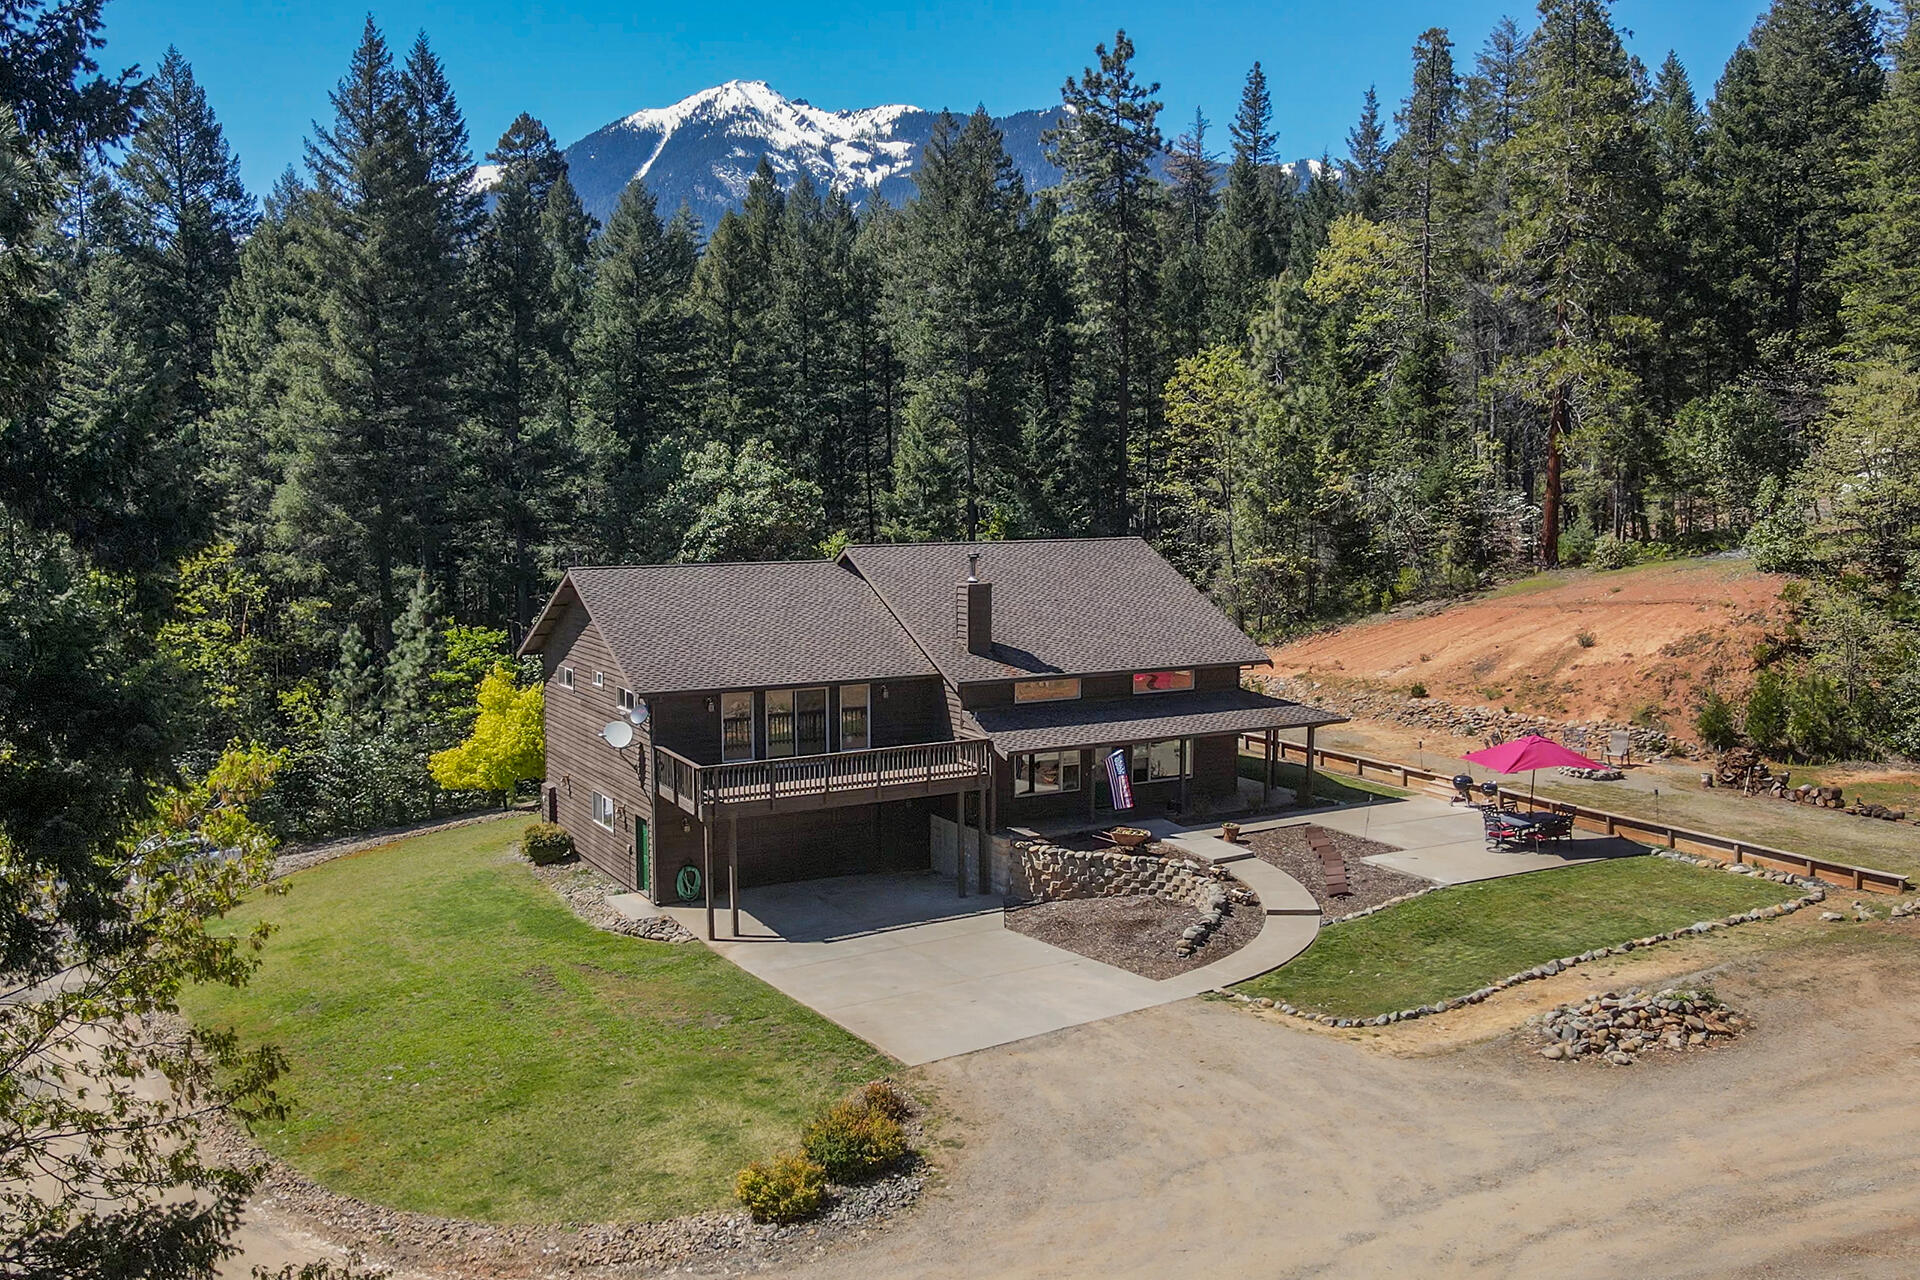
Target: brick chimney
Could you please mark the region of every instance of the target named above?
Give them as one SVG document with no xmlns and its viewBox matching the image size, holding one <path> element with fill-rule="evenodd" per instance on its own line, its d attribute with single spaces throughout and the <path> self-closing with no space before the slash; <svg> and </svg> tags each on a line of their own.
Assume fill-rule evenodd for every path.
<svg viewBox="0 0 1920 1280">
<path fill-rule="evenodd" d="M 966 579 L 959 584 L 957 596 L 957 637 L 966 651 L 981 656 L 992 656 L 992 585 L 979 579 L 979 552 L 973 551 L 968 554 L 969 567 Z"/>
</svg>

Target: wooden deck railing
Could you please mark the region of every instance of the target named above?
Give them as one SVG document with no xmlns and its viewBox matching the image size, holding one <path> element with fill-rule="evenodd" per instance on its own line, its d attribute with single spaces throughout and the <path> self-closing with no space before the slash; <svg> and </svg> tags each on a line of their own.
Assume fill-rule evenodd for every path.
<svg viewBox="0 0 1920 1280">
<path fill-rule="evenodd" d="M 827 754 L 702 766 L 665 748 L 655 747 L 656 792 L 698 818 L 729 805 L 776 802 L 785 799 L 858 792 L 879 795 L 892 788 L 954 783 L 983 786 L 987 777 L 991 746 L 987 739 L 963 739 Z"/>
<path fill-rule="evenodd" d="M 1766 846 L 1742 839 L 1698 831 L 1543 797 L 1529 797 L 1526 792 L 1500 787 L 1498 797 L 1518 806 L 1570 815 L 1578 828 L 1649 845 L 1736 863 L 1747 863 L 1827 881 L 1861 891 L 1897 894 L 1906 892 L 1906 876 Z M 1323 772 L 1379 781 L 1407 789 L 1425 782 L 1450 783 L 1453 774 L 1322 748 L 1314 747 L 1314 766 Z M 1306 747 L 1281 739 L 1278 758 L 1305 761 Z M 1261 735 L 1243 735 L 1241 749 L 1258 753 L 1265 749 Z"/>
</svg>

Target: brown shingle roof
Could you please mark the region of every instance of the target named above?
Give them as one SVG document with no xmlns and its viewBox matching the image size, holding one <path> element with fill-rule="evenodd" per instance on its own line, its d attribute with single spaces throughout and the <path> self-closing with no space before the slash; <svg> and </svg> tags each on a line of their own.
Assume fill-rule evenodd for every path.
<svg viewBox="0 0 1920 1280">
<path fill-rule="evenodd" d="M 553 601 L 559 605 L 575 592 L 639 694 L 875 680 L 939 674 L 862 577 L 833 561 L 787 562 L 592 567 L 571 569 Z M 551 622 L 545 613 L 523 646 L 523 651 L 538 651 Z"/>
<path fill-rule="evenodd" d="M 1225 690 L 1105 700 L 1022 704 L 973 709 L 971 713 L 1002 755 L 1076 747 L 1119 745 L 1174 738 L 1263 731 L 1270 728 L 1304 728 L 1344 722 L 1344 715 L 1243 690 Z"/>
<path fill-rule="evenodd" d="M 842 556 L 867 579 L 950 682 L 997 680 L 1044 672 L 1083 674 L 1220 664 L 1264 663 L 1265 653 L 1142 539 L 1116 538 L 964 543 L 855 545 Z M 969 551 L 980 552 L 980 578 L 992 584 L 993 657 L 970 654 L 957 637 L 956 590 L 967 573 Z"/>
</svg>

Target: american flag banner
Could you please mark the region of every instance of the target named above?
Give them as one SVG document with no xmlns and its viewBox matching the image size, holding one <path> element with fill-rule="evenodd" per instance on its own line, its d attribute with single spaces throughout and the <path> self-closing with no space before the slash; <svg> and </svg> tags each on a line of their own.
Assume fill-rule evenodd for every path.
<svg viewBox="0 0 1920 1280">
<path fill-rule="evenodd" d="M 1134 807 L 1127 758 L 1124 750 L 1116 749 L 1106 758 L 1106 767 L 1109 779 L 1113 808 L 1117 811 L 1125 811 Z"/>
</svg>

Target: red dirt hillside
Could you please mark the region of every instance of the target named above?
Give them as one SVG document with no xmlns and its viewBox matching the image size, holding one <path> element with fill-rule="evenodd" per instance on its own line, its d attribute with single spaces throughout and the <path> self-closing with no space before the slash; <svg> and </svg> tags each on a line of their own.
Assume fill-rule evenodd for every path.
<svg viewBox="0 0 1920 1280">
<path fill-rule="evenodd" d="M 1730 696 L 1743 695 L 1750 682 L 1754 644 L 1780 623 L 1779 592 L 1787 578 L 1755 572 L 1744 558 L 1712 557 L 1602 572 L 1558 571 L 1525 579 L 1466 602 L 1409 609 L 1306 638 L 1269 650 L 1279 675 L 1406 692 L 1417 682 L 1433 697 L 1457 704 L 1502 706 L 1559 719 L 1621 721 L 1655 718 L 1677 729 L 1690 721 L 1699 697 L 1710 684 Z"/>
</svg>

